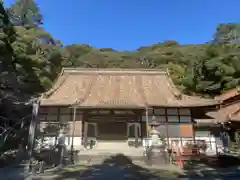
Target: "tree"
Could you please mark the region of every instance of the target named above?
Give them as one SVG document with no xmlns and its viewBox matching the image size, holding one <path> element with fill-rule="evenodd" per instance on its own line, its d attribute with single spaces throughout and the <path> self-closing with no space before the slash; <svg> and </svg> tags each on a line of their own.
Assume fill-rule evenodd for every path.
<svg viewBox="0 0 240 180">
<path fill-rule="evenodd" d="M 225 46 L 219 45 L 212 45 L 207 48 L 203 59 L 195 64 L 193 80 L 196 92 L 202 93 L 206 93 L 214 95 L 217 95 L 224 91 L 235 87 L 240 84 L 240 54 L 237 49 L 240 47 L 239 45 L 233 46 L 230 44 Z"/>
<path fill-rule="evenodd" d="M 13 49 L 12 45 L 16 40 L 16 33 L 14 28 L 11 24 L 7 13 L 4 8 L 2 2 L 0 5 L 0 21 L 1 25 L 0 32 L 0 51 L 1 55 L 0 60 L 0 117 L 0 139 L 1 137 L 0 146 L 0 151 L 2 151 L 11 148 L 16 148 L 17 142 L 22 142 L 18 139 L 22 137 L 24 131 L 16 131 L 20 128 L 24 129 L 22 125 L 17 119 L 21 119 L 24 115 L 20 113 L 23 108 L 20 110 L 16 103 L 18 104 L 20 98 L 18 97 L 19 91 L 19 85 L 17 77 L 18 76 L 16 68 L 17 67 L 16 56 Z M 16 143 L 10 143 L 14 141 Z M 23 121 L 27 119 L 22 119 Z"/>
<path fill-rule="evenodd" d="M 0 60 L 0 97 L 1 99 L 8 95 L 9 95 L 17 91 L 16 85 L 17 83 L 15 76 L 16 78 L 16 73 L 15 58 L 14 51 L 11 45 L 16 39 L 16 33 L 14 29 L 9 20 L 8 14 L 6 12 L 3 6 L 3 4 L 0 4 L 0 22 L 1 26 L 0 33 L 0 51 L 1 55 Z"/>
<path fill-rule="evenodd" d="M 240 24 L 232 23 L 228 23 L 230 24 L 219 24 L 216 29 L 216 31 L 214 35 L 212 43 L 213 42 L 215 44 L 220 43 L 224 43 L 235 42 L 240 40 Z"/>
<path fill-rule="evenodd" d="M 21 26 L 29 28 L 38 27 L 43 24 L 43 18 L 40 12 L 40 10 L 34 0 L 16 0 L 16 2 L 9 7 L 8 10 L 9 15 L 11 18 L 11 22 L 16 26 Z"/>
<path fill-rule="evenodd" d="M 7 13 L 0 3 L 0 21 L 1 25 L 0 32 L 0 52 L 1 54 L 0 61 L 0 132 L 1 136 L 0 151 L 15 147 L 18 143 L 22 142 L 23 132 L 19 130 L 24 130 L 24 134 L 26 132 L 31 116 L 31 107 L 27 103 L 47 89 L 51 87 L 52 83 L 61 70 L 62 66 L 66 60 L 66 54 L 60 42 L 56 40 L 48 33 L 39 27 L 13 26 Z M 4 146 L 7 144 L 12 146 Z M 16 143 L 10 143 L 14 141 Z"/>
</svg>

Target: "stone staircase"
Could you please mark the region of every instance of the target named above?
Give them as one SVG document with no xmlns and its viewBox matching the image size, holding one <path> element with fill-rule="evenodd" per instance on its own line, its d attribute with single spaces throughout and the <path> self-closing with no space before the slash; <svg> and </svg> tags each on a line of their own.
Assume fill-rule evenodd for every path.
<svg viewBox="0 0 240 180">
<path fill-rule="evenodd" d="M 121 154 L 129 158 L 131 158 L 132 161 L 140 161 L 144 159 L 145 157 L 143 156 L 144 152 L 144 148 L 142 147 L 135 148 L 133 147 L 129 147 L 126 142 L 99 142 L 93 149 L 87 150 L 83 150 L 78 153 L 78 163 L 82 163 L 86 164 L 87 163 L 96 164 L 101 163 L 106 159 L 112 156 L 117 156 L 115 155 Z"/>
<path fill-rule="evenodd" d="M 109 150 L 114 149 L 112 150 L 116 149 L 120 149 L 118 150 L 122 149 L 125 150 L 123 149 L 128 149 L 128 145 L 126 141 L 98 141 L 96 145 L 96 149 L 107 149 Z"/>
</svg>

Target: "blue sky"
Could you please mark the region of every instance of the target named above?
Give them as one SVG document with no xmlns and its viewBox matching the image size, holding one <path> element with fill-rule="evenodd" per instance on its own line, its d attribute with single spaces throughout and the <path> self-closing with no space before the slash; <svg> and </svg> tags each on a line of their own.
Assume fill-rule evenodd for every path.
<svg viewBox="0 0 240 180">
<path fill-rule="evenodd" d="M 75 43 L 80 43 L 89 44 L 97 48 L 108 47 L 120 50 L 133 50 L 141 46 L 149 45 L 166 40 L 175 40 L 182 44 L 194 44 L 203 43 L 210 40 L 217 24 L 221 23 L 240 22 L 240 15 L 239 11 L 240 5 L 240 0 L 137 0 L 70 0 L 66 1 L 60 0 L 36 0 L 44 17 L 44 28 L 56 38 L 62 41 L 65 45 Z M 7 6 L 16 0 L 4 0 L 5 6 Z"/>
</svg>

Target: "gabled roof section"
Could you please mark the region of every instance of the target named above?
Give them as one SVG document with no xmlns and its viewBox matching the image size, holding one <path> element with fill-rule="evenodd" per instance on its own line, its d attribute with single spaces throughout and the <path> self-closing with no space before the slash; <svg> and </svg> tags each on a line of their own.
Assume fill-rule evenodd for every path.
<svg viewBox="0 0 240 180">
<path fill-rule="evenodd" d="M 240 101 L 237 101 L 233 102 L 233 103 L 222 106 L 221 107 L 219 110 L 206 113 L 206 115 L 207 115 L 217 120 L 218 121 L 222 122 L 235 121 L 240 121 Z"/>
<path fill-rule="evenodd" d="M 240 95 L 240 87 L 237 87 L 235 88 L 225 92 L 219 96 L 218 96 L 214 99 L 221 101 L 222 102 L 229 99 L 237 96 Z"/>
<path fill-rule="evenodd" d="M 132 107 L 137 108 L 141 108 L 155 106 L 181 107 L 204 106 L 208 106 L 218 104 L 218 100 L 209 99 L 205 99 L 198 97 L 188 96 L 181 93 L 173 83 L 167 71 L 142 69 L 101 69 L 79 68 L 63 68 L 63 71 L 52 89 L 45 93 L 41 101 L 41 105 L 45 106 L 70 105 L 76 105 L 82 107 L 109 108 Z"/>
</svg>

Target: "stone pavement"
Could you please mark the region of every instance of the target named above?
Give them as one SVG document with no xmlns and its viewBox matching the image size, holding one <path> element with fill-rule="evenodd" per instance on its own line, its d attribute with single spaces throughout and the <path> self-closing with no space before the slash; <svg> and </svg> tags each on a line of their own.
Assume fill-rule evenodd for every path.
<svg viewBox="0 0 240 180">
<path fill-rule="evenodd" d="M 104 162 L 96 163 L 93 162 L 87 165 L 76 165 L 57 171 L 50 171 L 46 172 L 40 176 L 37 176 L 31 179 L 34 180 L 84 180 L 84 179 L 91 180 L 152 180 L 165 180 L 163 179 L 175 180 L 180 179 L 184 180 L 205 179 L 222 179 L 220 180 L 229 179 L 240 179 L 240 167 L 231 168 L 223 169 L 214 169 L 202 164 L 200 164 L 191 169 L 187 171 L 182 170 L 173 165 L 156 165 L 151 167 L 147 165 L 142 161 L 133 161 L 129 158 L 123 155 L 114 155 L 116 156 L 107 157 L 102 161 Z M 0 179 L 7 180 L 24 180 L 23 175 L 24 169 L 19 167 L 13 167 L 11 168 L 4 168 L 0 169 Z"/>
</svg>

